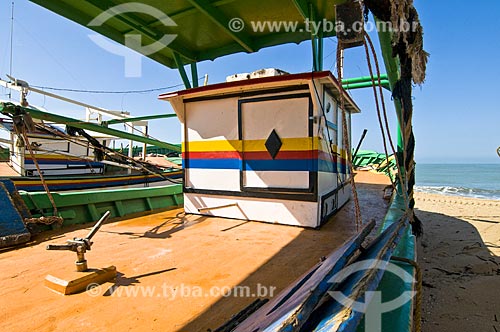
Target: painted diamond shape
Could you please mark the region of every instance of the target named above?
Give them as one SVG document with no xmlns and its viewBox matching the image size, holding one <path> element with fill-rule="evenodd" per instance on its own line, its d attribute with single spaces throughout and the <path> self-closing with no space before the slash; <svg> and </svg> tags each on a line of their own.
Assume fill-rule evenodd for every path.
<svg viewBox="0 0 500 332">
<path fill-rule="evenodd" d="M 280 149 L 282 146 L 282 142 L 279 136 L 274 129 L 273 130 L 267 139 L 265 143 L 265 146 L 267 150 L 270 154 L 274 160 Z"/>
</svg>

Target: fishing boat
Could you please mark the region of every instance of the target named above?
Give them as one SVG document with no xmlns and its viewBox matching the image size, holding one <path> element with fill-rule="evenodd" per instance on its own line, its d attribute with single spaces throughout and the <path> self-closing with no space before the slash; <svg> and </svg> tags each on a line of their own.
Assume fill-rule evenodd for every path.
<svg viewBox="0 0 500 332">
<path fill-rule="evenodd" d="M 24 137 L 10 118 L 2 118 L 0 122 L 0 128 L 8 133 L 9 139 L 2 139 L 3 144 L 7 145 L 8 160 L 0 162 L 0 177 L 7 177 L 13 181 L 17 189 L 32 192 L 44 190 L 44 182 L 49 190 L 58 191 L 77 190 L 97 188 L 148 186 L 154 183 L 166 185 L 169 180 L 182 178 L 181 164 L 169 161 L 166 155 L 153 154 L 156 157 L 148 157 L 146 143 L 137 150 L 142 157 L 134 158 L 133 149 L 127 149 L 126 154 L 111 148 L 120 137 L 91 131 L 87 133 L 81 128 L 72 127 L 70 122 L 81 123 L 81 120 L 67 118 L 57 124 L 34 118 L 31 128 L 27 128 Z M 86 107 L 86 122 L 94 129 L 116 123 L 131 123 L 131 128 L 141 126 L 147 129 L 148 124 L 145 120 L 156 117 L 143 117 L 135 120 L 126 113 L 113 112 L 29 87 L 27 82 L 13 79 L 12 83 L 0 80 L 0 85 L 21 92 L 21 101 L 17 103 L 8 102 L 15 106 L 27 104 L 26 96 L 28 92 L 40 93 L 47 97 L 59 99 L 74 104 Z M 38 111 L 41 118 L 54 116 L 53 113 L 30 104 L 31 111 Z M 169 144 L 169 148 L 162 148 L 165 154 L 174 154 L 180 150 L 179 146 Z M 103 115 L 112 116 L 111 120 L 103 121 Z M 97 115 L 95 123 L 90 122 L 92 115 Z M 121 135 L 120 131 L 114 130 L 114 134 Z M 27 139 L 29 147 L 25 144 Z M 133 145 L 133 140 L 129 144 Z"/>
<path fill-rule="evenodd" d="M 170 203 L 170 211 L 110 223 L 83 239 L 78 237 L 79 229 L 68 233 L 68 249 L 95 240 L 92 258 L 96 265 L 111 261 L 117 267 L 101 271 L 105 274 L 119 270 L 115 280 L 68 297 L 54 294 L 35 281 L 60 270 L 64 254 L 24 248 L 9 252 L 9 259 L 0 262 L 9 286 L 2 289 L 1 297 L 17 303 L 6 308 L 5 329 L 69 330 L 77 324 L 97 330 L 220 331 L 419 331 L 421 280 L 415 260 L 415 236 L 421 231 L 414 213 L 413 189 L 414 179 L 411 84 L 424 82 L 426 58 L 417 12 L 411 1 L 280 1 L 139 1 L 129 5 L 122 2 L 31 0 L 83 26 L 97 17 L 101 18 L 90 28 L 125 45 L 125 34 L 133 31 L 149 41 L 158 41 L 163 34 L 172 32 L 163 19 L 167 16 L 179 24 L 178 38 L 149 57 L 168 67 L 178 69 L 186 90 L 164 93 L 158 97 L 171 103 L 182 126 L 184 181 Z M 372 88 L 376 98 L 383 98 L 382 89 L 392 90 L 399 128 L 394 161 L 398 172 L 392 182 L 387 176 L 352 170 L 350 123 L 360 110 L 345 89 Z M 235 75 L 226 82 L 198 87 L 197 63 L 240 52 L 256 52 L 262 48 L 307 40 L 312 44 L 313 71 L 289 75 L 279 70 L 259 70 L 252 74 Z M 417 26 L 416 31 L 378 31 L 387 77 L 379 69 L 366 78 L 342 79 L 343 49 L 364 46 L 369 59 L 372 41 L 364 31 L 310 31 L 305 22 L 341 22 L 346 25 L 363 21 L 362 8 L 378 21 Z M 298 30 L 281 33 L 238 28 L 265 16 L 266 20 L 304 22 Z M 338 36 L 338 74 L 323 71 L 323 38 Z M 91 204 L 93 221 L 110 215 L 119 221 L 121 204 Z M 382 189 L 389 185 L 394 189 L 389 204 L 383 198 Z M 0 111 L 14 115 L 16 107 L 0 103 Z M 24 196 L 22 201 L 36 217 L 36 205 Z M 39 116 L 40 112 L 20 106 L 23 115 Z M 184 65 L 190 65 L 192 78 L 188 77 Z M 45 199 L 44 212 L 53 212 Z M 25 288 L 25 279 L 33 285 Z"/>
</svg>

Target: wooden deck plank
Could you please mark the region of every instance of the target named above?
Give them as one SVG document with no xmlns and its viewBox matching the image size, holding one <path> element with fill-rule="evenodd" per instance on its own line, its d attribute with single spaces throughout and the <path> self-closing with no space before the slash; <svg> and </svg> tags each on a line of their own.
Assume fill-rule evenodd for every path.
<svg viewBox="0 0 500 332">
<path fill-rule="evenodd" d="M 119 274 L 115 285 L 108 283 L 95 290 L 96 297 L 91 291 L 64 297 L 54 293 L 43 286 L 45 275 L 65 269 L 74 269 L 74 252 L 46 252 L 45 245 L 49 243 L 62 243 L 68 238 L 85 235 L 84 229 L 69 231 L 65 234 L 52 234 L 53 238 L 45 242 L 44 233 L 38 243 L 29 247 L 0 253 L 0 298 L 2 330 L 65 331 L 84 328 L 99 331 L 205 331 L 209 328 L 216 328 L 255 299 L 259 289 L 274 290 L 274 296 L 356 232 L 351 201 L 328 223 L 319 230 L 308 230 L 295 227 L 189 215 L 184 217 L 182 210 L 175 210 L 104 225 L 94 238 L 95 244 L 87 256 L 89 267 L 116 266 Z M 382 198 L 385 179 L 363 174 L 357 176 L 359 194 L 364 218 L 380 221 L 386 213 L 387 204 Z M 218 293 L 236 287 L 247 286 L 251 296 L 222 296 Z"/>
<path fill-rule="evenodd" d="M 19 176 L 19 174 L 10 166 L 8 162 L 0 162 L 0 176 L 3 177 Z"/>
</svg>

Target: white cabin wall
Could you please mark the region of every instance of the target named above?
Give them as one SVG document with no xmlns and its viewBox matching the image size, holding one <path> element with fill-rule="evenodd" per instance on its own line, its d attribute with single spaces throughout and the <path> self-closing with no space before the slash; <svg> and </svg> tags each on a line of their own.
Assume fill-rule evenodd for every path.
<svg viewBox="0 0 500 332">
<path fill-rule="evenodd" d="M 264 83 L 245 82 L 238 86 L 230 84 L 199 91 L 183 91 L 164 98 L 170 100 L 182 124 L 183 136 L 183 151 L 185 179 L 184 198 L 185 212 L 190 213 L 269 222 L 308 227 L 317 227 L 349 200 L 350 188 L 340 180 L 334 160 L 342 144 L 341 118 L 337 108 L 336 98 L 322 89 L 335 93 L 336 85 L 335 79 L 324 79 L 281 82 L 274 82 L 272 89 L 279 88 L 277 93 Z M 278 138 L 270 136 L 274 129 Z M 294 88 L 305 84 L 310 88 L 304 87 Z M 285 87 L 294 86 L 293 90 Z"/>
<path fill-rule="evenodd" d="M 324 118 L 321 109 L 318 111 L 322 121 L 319 121 L 321 128 L 317 131 L 320 135 L 319 149 L 331 156 L 332 151 L 337 151 L 336 145 L 338 141 L 337 136 L 337 132 L 334 128 L 330 128 L 325 121 L 325 119 L 334 125 L 338 125 L 338 121 L 335 116 L 335 111 L 337 104 L 336 100 L 327 92 L 323 89 L 322 94 L 322 103 L 324 110 Z M 330 192 L 338 186 L 338 174 L 336 169 L 334 173 L 321 171 L 318 172 L 318 194 L 321 196 Z M 333 148 L 330 147 L 329 139 L 331 139 L 333 143 Z M 327 113 L 328 105 L 330 105 L 330 109 Z"/>
<path fill-rule="evenodd" d="M 183 128 L 184 138 L 183 142 L 189 142 L 188 146 L 183 145 L 184 150 L 194 154 L 198 152 L 205 153 L 234 150 L 234 144 L 238 145 L 238 98 L 226 98 L 224 99 L 218 99 L 186 103 L 184 118 L 185 123 Z M 185 168 L 185 186 L 189 188 L 229 191 L 240 191 L 240 171 L 236 169 L 211 169 Z"/>
<path fill-rule="evenodd" d="M 224 140 L 229 141 L 234 140 L 238 140 L 238 98 L 225 98 L 223 99 L 218 99 L 194 102 L 190 102 L 186 104 L 186 117 L 185 121 L 188 128 L 186 134 L 186 138 L 191 142 L 217 141 Z"/>
<path fill-rule="evenodd" d="M 228 218 L 258 221 L 273 223 L 278 223 L 287 225 L 313 228 L 318 227 L 317 202 L 306 202 L 272 199 L 235 197 L 229 196 L 217 196 L 202 194 L 186 193 L 184 196 L 184 208 L 186 213 L 198 214 Z M 215 207 L 228 206 L 212 210 L 202 210 L 200 213 L 199 209 Z"/>
</svg>

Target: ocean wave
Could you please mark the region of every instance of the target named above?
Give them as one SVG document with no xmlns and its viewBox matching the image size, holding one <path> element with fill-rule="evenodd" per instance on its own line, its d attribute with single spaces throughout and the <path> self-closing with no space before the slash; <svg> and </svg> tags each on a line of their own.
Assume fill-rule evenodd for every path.
<svg viewBox="0 0 500 332">
<path fill-rule="evenodd" d="M 452 195 L 457 196 L 477 198 L 486 199 L 500 200 L 500 190 L 493 190 L 474 188 L 457 187 L 449 186 L 415 186 L 415 191 L 420 192 L 436 194 L 447 195 Z"/>
</svg>

